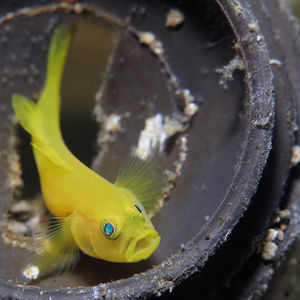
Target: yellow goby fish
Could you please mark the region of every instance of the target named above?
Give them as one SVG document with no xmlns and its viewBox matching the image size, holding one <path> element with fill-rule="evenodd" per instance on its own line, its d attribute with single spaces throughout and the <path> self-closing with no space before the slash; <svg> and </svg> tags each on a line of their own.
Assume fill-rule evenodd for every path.
<svg viewBox="0 0 300 300">
<path fill-rule="evenodd" d="M 31 134 L 33 151 L 39 174 L 43 196 L 47 206 L 55 218 L 49 225 L 47 236 L 43 236 L 32 260 L 23 270 L 24 276 L 30 279 L 35 279 L 51 272 L 60 272 L 71 269 L 78 260 L 79 249 L 86 254 L 93 257 L 113 262 L 137 262 L 147 258 L 153 253 L 160 243 L 160 237 L 154 228 L 147 213 L 154 208 L 162 189 L 162 177 L 153 167 L 149 159 L 145 160 L 133 156 L 125 162 L 118 175 L 115 184 L 111 183 L 80 162 L 68 149 L 63 140 L 60 128 L 60 85 L 66 58 L 72 36 L 71 29 L 65 26 L 60 26 L 53 34 L 48 55 L 48 62 L 45 86 L 37 103 L 19 94 L 13 94 L 12 103 L 16 115 L 23 128 Z"/>
</svg>

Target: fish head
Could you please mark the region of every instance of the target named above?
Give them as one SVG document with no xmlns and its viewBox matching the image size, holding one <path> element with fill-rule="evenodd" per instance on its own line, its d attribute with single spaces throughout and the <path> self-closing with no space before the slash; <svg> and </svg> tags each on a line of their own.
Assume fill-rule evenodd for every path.
<svg viewBox="0 0 300 300">
<path fill-rule="evenodd" d="M 136 262 L 147 259 L 158 247 L 161 239 L 143 208 L 129 202 L 128 205 L 124 210 L 112 211 L 99 218 L 97 221 L 86 222 L 86 225 L 78 223 L 76 230 L 74 221 L 73 228 L 73 235 L 76 242 L 80 249 L 85 253 L 94 257 L 113 262 Z M 77 234 L 81 231 L 81 235 Z"/>
</svg>

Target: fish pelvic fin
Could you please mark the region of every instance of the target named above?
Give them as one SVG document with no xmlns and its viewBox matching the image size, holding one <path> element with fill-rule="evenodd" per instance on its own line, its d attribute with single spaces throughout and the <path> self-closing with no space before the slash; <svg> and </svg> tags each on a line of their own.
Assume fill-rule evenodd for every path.
<svg viewBox="0 0 300 300">
<path fill-rule="evenodd" d="M 139 201 L 143 206 L 145 210 L 148 214 L 152 214 L 157 207 L 158 202 L 159 198 L 162 194 L 164 179 L 161 171 L 153 163 L 153 155 L 146 159 L 141 159 L 133 153 L 124 163 L 121 167 L 117 176 L 116 180 L 115 185 L 120 188 L 124 188 L 130 191 Z"/>
<path fill-rule="evenodd" d="M 42 224 L 46 227 L 47 233 L 42 233 L 34 237 L 34 240 L 36 245 L 35 252 L 30 259 L 27 265 L 23 268 L 22 272 L 25 277 L 30 280 L 36 280 L 54 273 L 61 273 L 71 271 L 77 264 L 79 260 L 79 249 L 74 241 L 70 227 L 71 221 L 70 217 L 65 217 L 61 218 L 54 218 L 47 224 Z"/>
</svg>

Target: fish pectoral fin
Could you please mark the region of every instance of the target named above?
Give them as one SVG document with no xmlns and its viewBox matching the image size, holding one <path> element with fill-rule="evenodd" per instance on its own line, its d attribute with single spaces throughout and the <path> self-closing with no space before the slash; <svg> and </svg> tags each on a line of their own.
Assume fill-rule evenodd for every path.
<svg viewBox="0 0 300 300">
<path fill-rule="evenodd" d="M 124 188 L 128 190 L 137 198 L 144 208 L 147 213 L 152 213 L 155 209 L 157 205 L 160 195 L 161 197 L 163 186 L 163 174 L 159 170 L 153 163 L 152 156 L 146 159 L 142 159 L 137 156 L 132 154 L 124 163 L 121 167 L 117 176 L 115 184 L 117 187 Z"/>
<path fill-rule="evenodd" d="M 66 217 L 64 218 L 55 218 L 43 226 L 46 231 L 48 232 L 39 234 L 34 238 L 36 244 L 35 251 L 28 263 L 23 269 L 23 275 L 28 279 L 35 280 L 53 273 L 61 273 L 72 270 L 77 265 L 79 258 L 79 249 L 74 241 L 70 227 L 71 217 Z"/>
</svg>

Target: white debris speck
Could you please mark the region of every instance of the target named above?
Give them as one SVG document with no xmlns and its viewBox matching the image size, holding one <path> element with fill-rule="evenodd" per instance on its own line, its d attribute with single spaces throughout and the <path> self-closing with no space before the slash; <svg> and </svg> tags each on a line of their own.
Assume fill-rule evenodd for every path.
<svg viewBox="0 0 300 300">
<path fill-rule="evenodd" d="M 160 142 L 165 142 L 166 138 L 167 138 L 174 135 L 179 132 L 183 132 L 184 131 L 186 127 L 182 125 L 182 124 L 179 120 L 170 118 L 171 117 L 167 116 L 164 119 L 164 124 L 162 130 L 164 134 L 166 137 Z"/>
<path fill-rule="evenodd" d="M 175 172 L 169 170 L 165 170 L 165 174 L 168 181 L 169 182 L 173 182 L 175 181 L 177 177 Z"/>
<path fill-rule="evenodd" d="M 251 22 L 248 26 L 251 31 L 258 33 L 259 29 L 259 27 L 257 23 L 258 22 Z"/>
<path fill-rule="evenodd" d="M 147 159 L 150 156 L 154 149 L 158 149 L 159 151 L 163 151 L 165 141 L 170 137 L 174 135 L 179 132 L 183 132 L 185 128 L 178 120 L 170 118 L 169 116 L 164 117 L 159 113 L 154 116 L 149 118 L 145 122 L 145 129 L 141 132 L 136 151 L 136 155 L 143 159 Z"/>
<path fill-rule="evenodd" d="M 284 232 L 282 230 L 278 230 L 278 233 L 277 238 L 279 241 L 283 241 L 284 237 Z"/>
<path fill-rule="evenodd" d="M 154 42 L 150 44 L 150 48 L 153 52 L 154 54 L 159 55 L 164 53 L 163 45 L 161 41 L 157 40 L 154 41 Z"/>
<path fill-rule="evenodd" d="M 268 231 L 266 239 L 266 241 L 273 241 L 277 238 L 278 234 L 278 230 L 272 228 L 271 227 Z"/>
<path fill-rule="evenodd" d="M 257 42 L 259 42 L 263 39 L 262 35 L 257 35 L 257 39 L 256 37 Z"/>
<path fill-rule="evenodd" d="M 226 241 L 231 232 L 232 231 L 228 230 L 224 237 L 224 241 Z"/>
<path fill-rule="evenodd" d="M 282 65 L 282 61 L 278 59 L 270 59 L 269 61 L 271 65 L 276 65 L 281 66 Z"/>
<path fill-rule="evenodd" d="M 19 234 L 24 234 L 28 232 L 28 228 L 27 227 L 24 223 L 13 220 L 9 222 L 7 226 L 8 231 Z"/>
<path fill-rule="evenodd" d="M 187 144 L 187 137 L 186 136 L 182 136 L 181 138 L 181 142 L 183 146 L 186 146 Z"/>
<path fill-rule="evenodd" d="M 297 165 L 300 161 L 300 147 L 299 145 L 296 145 L 292 146 L 291 164 L 294 166 Z"/>
<path fill-rule="evenodd" d="M 264 260 L 271 260 L 275 258 L 278 247 L 274 242 L 273 242 L 270 241 L 265 243 L 263 249 L 262 248 L 262 253 L 261 255 Z"/>
<path fill-rule="evenodd" d="M 147 45 L 154 54 L 159 55 L 164 53 L 163 45 L 162 42 L 157 39 L 155 35 L 151 32 L 145 32 L 139 31 L 141 32 L 136 32 L 138 38 L 140 42 L 141 43 Z"/>
<path fill-rule="evenodd" d="M 140 43 L 148 45 L 151 45 L 156 40 L 155 35 L 151 32 L 138 32 L 138 36 Z"/>
<path fill-rule="evenodd" d="M 191 117 L 194 115 L 195 115 L 199 108 L 198 104 L 195 103 L 195 97 L 192 95 L 190 90 L 188 89 L 179 89 L 177 90 L 176 90 L 175 94 L 183 99 L 184 103 L 184 114 L 189 117 Z"/>
<path fill-rule="evenodd" d="M 120 124 L 121 118 L 121 116 L 116 114 L 112 114 L 108 116 L 105 123 L 105 130 L 111 133 L 116 133 L 120 132 L 121 128 L 121 122 Z"/>
<path fill-rule="evenodd" d="M 100 297 L 100 293 L 98 289 L 97 288 L 93 288 L 93 296 L 95 299 L 99 299 Z"/>
<path fill-rule="evenodd" d="M 170 9 L 168 13 L 167 12 L 167 16 L 165 24 L 166 26 L 171 28 L 175 28 L 183 23 L 185 18 L 184 17 L 183 13 L 180 10 L 176 9 Z"/>
<path fill-rule="evenodd" d="M 291 214 L 290 210 L 289 209 L 286 209 L 278 211 L 278 213 L 277 213 L 279 217 L 283 219 L 287 219 L 290 218 Z"/>
<path fill-rule="evenodd" d="M 37 278 L 39 274 L 39 269 L 38 267 L 33 265 L 34 266 L 29 266 L 24 269 L 23 271 L 23 275 L 28 279 L 34 280 L 37 279 Z"/>
<path fill-rule="evenodd" d="M 277 211 L 277 214 L 275 218 L 274 219 L 274 223 L 280 223 L 280 227 L 284 227 L 285 227 L 284 231 L 286 228 L 286 224 L 283 223 L 284 220 L 288 220 L 290 218 L 291 214 L 292 213 L 288 210 L 290 209 L 283 209 L 285 210 L 281 210 Z M 283 228 L 279 228 L 281 229 Z"/>
<path fill-rule="evenodd" d="M 153 150 L 157 147 L 161 150 L 161 146 L 166 137 L 162 130 L 163 126 L 163 115 L 159 113 L 152 117 L 147 119 L 145 122 L 145 129 L 141 132 L 140 137 L 138 142 L 138 146 L 136 150 L 136 155 L 143 159 L 147 159 L 151 154 Z"/>
<path fill-rule="evenodd" d="M 241 71 L 245 70 L 245 65 L 243 60 L 237 53 L 231 60 L 228 65 L 218 68 L 215 69 L 216 72 L 221 74 L 218 84 L 221 85 L 226 91 L 228 88 L 227 82 L 233 80 L 233 74 L 235 70 L 241 70 Z"/>
<path fill-rule="evenodd" d="M 32 208 L 32 207 L 29 202 L 24 200 L 21 200 L 11 206 L 9 210 L 11 214 L 26 213 L 31 212 Z"/>
<path fill-rule="evenodd" d="M 32 217 L 26 221 L 26 225 L 32 230 L 37 227 L 39 223 L 40 225 L 41 216 L 37 215 Z"/>
<path fill-rule="evenodd" d="M 74 9 L 75 13 L 80 14 L 82 13 L 84 9 L 82 5 L 78 3 L 74 5 Z"/>
<path fill-rule="evenodd" d="M 195 115 L 199 108 L 199 106 L 195 103 L 190 103 L 186 105 L 184 112 L 185 115 L 191 116 Z"/>
<path fill-rule="evenodd" d="M 180 152 L 179 155 L 179 161 L 181 162 L 185 162 L 187 158 L 187 153 L 185 152 Z"/>
<path fill-rule="evenodd" d="M 177 95 L 182 95 L 185 101 L 185 105 L 186 104 L 193 102 L 195 99 L 193 95 L 192 95 L 190 90 L 188 89 L 179 89 L 174 93 Z"/>
</svg>

